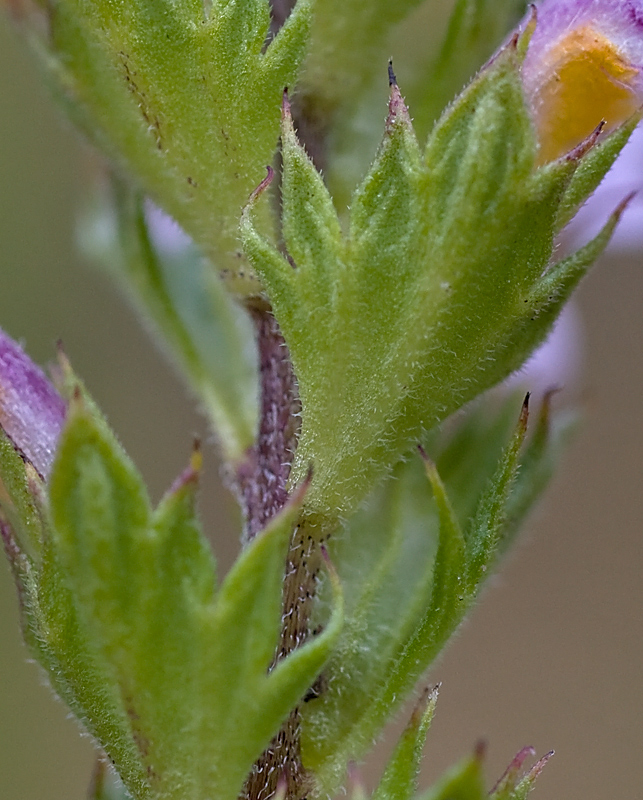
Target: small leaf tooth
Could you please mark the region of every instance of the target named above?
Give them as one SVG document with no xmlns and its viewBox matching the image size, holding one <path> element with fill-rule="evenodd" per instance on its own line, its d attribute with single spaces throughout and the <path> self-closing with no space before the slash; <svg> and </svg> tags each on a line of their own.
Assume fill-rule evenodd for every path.
<svg viewBox="0 0 643 800">
<path fill-rule="evenodd" d="M 508 786 L 514 787 L 517 783 L 519 770 L 521 769 L 526 759 L 536 755 L 536 750 L 531 746 L 525 746 L 516 754 L 502 775 L 494 786 L 490 793 L 492 796 L 500 790 L 504 790 Z"/>
<path fill-rule="evenodd" d="M 637 195 L 639 191 L 633 191 L 627 195 L 616 208 L 612 215 L 616 218 L 616 222 L 618 222 L 625 211 L 630 204 Z"/>
<path fill-rule="evenodd" d="M 552 749 L 534 764 L 527 774 L 526 778 L 529 782 L 533 782 L 539 776 L 550 759 L 555 755 L 555 751 Z"/>
<path fill-rule="evenodd" d="M 541 279 L 533 294 L 532 313 L 538 314 L 551 309 L 560 308 L 571 292 L 608 244 L 613 233 L 625 210 L 637 193 L 633 191 L 623 199 L 612 213 L 603 228 L 595 238 L 578 251 L 552 267 Z"/>
<path fill-rule="evenodd" d="M 171 496 L 180 493 L 181 491 L 191 489 L 196 490 L 199 480 L 202 467 L 202 454 L 200 450 L 193 450 L 189 464 L 175 480 L 168 491 L 166 496 Z"/>
<path fill-rule="evenodd" d="M 392 87 L 397 86 L 397 81 L 396 76 L 393 69 L 393 62 L 391 58 L 388 63 L 388 74 L 389 86 Z"/>
<path fill-rule="evenodd" d="M 195 437 L 193 443 L 193 447 L 190 459 L 190 467 L 197 476 L 201 473 L 203 466 L 203 455 L 200 437 Z"/>
<path fill-rule="evenodd" d="M 398 122 L 412 128 L 412 122 L 405 102 L 397 83 L 395 82 L 390 85 L 389 110 L 386 122 L 386 131 L 389 132 Z"/>
<path fill-rule="evenodd" d="M 321 543 L 320 548 L 320 552 L 333 590 L 333 594 L 335 602 L 342 610 L 343 615 L 343 592 L 340 577 L 324 543 Z"/>
<path fill-rule="evenodd" d="M 15 572 L 19 561 L 24 558 L 24 554 L 14 534 L 12 527 L 0 515 L 0 538 L 2 538 L 4 549 L 11 567 L 13 568 Z"/>
<path fill-rule="evenodd" d="M 564 159 L 571 162 L 578 162 L 594 147 L 601 135 L 607 123 L 606 119 L 602 119 L 596 127 L 582 142 L 569 152 L 563 156 Z"/>
<path fill-rule="evenodd" d="M 102 754 L 97 757 L 88 793 L 88 800 L 104 800 L 106 784 L 108 777 L 108 768 L 106 758 Z"/>
<path fill-rule="evenodd" d="M 49 367 L 49 371 L 56 389 L 63 395 L 68 391 L 68 386 L 74 378 L 74 373 L 62 339 L 58 339 L 56 343 L 56 362 Z"/>
<path fill-rule="evenodd" d="M 473 756 L 478 763 L 482 764 L 486 757 L 487 749 L 487 742 L 483 739 L 479 739 L 475 746 Z"/>
<path fill-rule="evenodd" d="M 290 104 L 289 96 L 288 87 L 285 87 L 283 92 L 282 99 L 282 121 L 288 119 L 292 120 L 291 102 Z"/>
<path fill-rule="evenodd" d="M 428 686 L 424 688 L 413 710 L 408 728 L 414 728 L 419 729 L 423 722 L 427 717 L 432 718 L 436 705 L 441 684 L 432 686 Z"/>
<path fill-rule="evenodd" d="M 248 201 L 248 205 L 253 204 L 270 185 L 274 177 L 274 169 L 268 164 L 266 168 L 267 173 L 265 177 L 251 193 Z"/>
<path fill-rule="evenodd" d="M 526 432 L 529 416 L 529 408 L 531 392 L 527 392 L 524 399 L 519 419 L 519 428 L 524 432 Z"/>
<path fill-rule="evenodd" d="M 303 504 L 305 496 L 312 482 L 313 476 L 313 468 L 311 464 L 303 481 L 301 481 L 291 493 L 288 502 L 288 506 L 299 507 Z"/>
</svg>

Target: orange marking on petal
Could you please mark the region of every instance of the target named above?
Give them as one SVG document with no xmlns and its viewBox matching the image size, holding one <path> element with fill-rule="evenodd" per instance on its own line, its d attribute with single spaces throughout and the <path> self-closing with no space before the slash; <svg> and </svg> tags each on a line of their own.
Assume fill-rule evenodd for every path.
<svg viewBox="0 0 643 800">
<path fill-rule="evenodd" d="M 559 41 L 549 52 L 543 65 L 544 77 L 534 97 L 535 119 L 540 146 L 539 163 L 546 163 L 570 151 L 588 136 L 603 119 L 607 122 L 607 130 L 613 129 L 637 111 L 641 102 L 633 87 L 633 82 L 639 73 L 626 59 L 613 42 L 588 25 L 573 30 Z"/>
</svg>

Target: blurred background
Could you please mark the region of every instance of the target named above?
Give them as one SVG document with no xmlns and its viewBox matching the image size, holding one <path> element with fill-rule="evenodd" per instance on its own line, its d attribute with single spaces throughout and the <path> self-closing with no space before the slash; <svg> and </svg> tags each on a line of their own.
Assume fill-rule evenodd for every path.
<svg viewBox="0 0 643 800">
<path fill-rule="evenodd" d="M 554 747 L 558 753 L 541 778 L 535 797 L 592 799 L 641 797 L 643 782 L 643 482 L 643 254 L 614 250 L 598 265 L 579 291 L 579 303 L 585 326 L 584 421 L 545 500 L 530 521 L 522 541 L 442 659 L 432 670 L 430 681 L 443 681 L 440 702 L 425 754 L 424 786 L 483 739 L 488 744 L 488 776 L 491 784 L 522 745 L 534 745 L 540 755 Z M 42 364 L 53 358 L 55 341 L 61 338 L 71 359 L 145 477 L 156 500 L 187 462 L 194 433 L 208 435 L 185 390 L 107 276 L 85 264 L 74 248 L 75 211 L 84 200 L 82 145 L 51 105 L 27 51 L 6 20 L 0 17 L 0 324 Z M 93 762 L 92 746 L 46 687 L 38 667 L 30 662 L 19 635 L 16 601 L 7 566 L 0 561 L 0 797 L 4 800 L 80 800 L 85 797 Z M 233 505 L 220 488 L 216 460 L 210 454 L 203 482 L 202 510 L 223 568 L 229 565 L 238 547 Z M 374 775 L 387 745 L 372 758 Z"/>
</svg>

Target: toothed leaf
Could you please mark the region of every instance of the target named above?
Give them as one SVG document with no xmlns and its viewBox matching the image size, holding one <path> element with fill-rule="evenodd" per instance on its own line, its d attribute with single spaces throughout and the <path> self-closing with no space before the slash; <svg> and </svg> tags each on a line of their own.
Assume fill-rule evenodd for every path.
<svg viewBox="0 0 643 800">
<path fill-rule="evenodd" d="M 270 21 L 269 0 L 231 0 L 227 2 L 161 2 L 151 1 L 65 0 L 50 7 L 48 39 L 40 44 L 54 88 L 78 123 L 119 164 L 125 163 L 140 186 L 180 223 L 218 267 L 236 274 L 241 266 L 237 242 L 238 218 L 248 195 L 260 179 L 265 164 L 272 160 L 278 137 L 279 104 L 283 87 L 293 84 L 306 47 L 311 15 L 309 0 L 300 0 L 277 36 L 264 49 Z M 270 230 L 269 213 L 262 213 L 264 229 Z"/>
<path fill-rule="evenodd" d="M 523 95 L 519 64 L 526 44 L 521 40 L 510 43 L 467 89 L 436 126 L 422 158 L 399 90 L 393 85 L 385 135 L 372 169 L 353 197 L 348 235 L 343 239 L 328 193 L 293 133 L 288 108 L 282 123 L 284 242 L 291 261 L 272 248 L 252 224 L 258 191 L 243 216 L 242 233 L 246 253 L 264 282 L 291 355 L 302 404 L 302 425 L 291 480 L 301 481 L 312 463 L 315 477 L 306 500 L 306 513 L 328 528 L 353 511 L 375 484 L 421 434 L 474 396 L 518 368 L 549 331 L 563 303 L 542 314 L 537 294 L 552 253 L 559 209 L 582 157 L 560 160 L 535 170 L 536 141 Z"/>
<path fill-rule="evenodd" d="M 114 689 L 127 715 L 130 737 L 145 768 L 146 786 L 132 786 L 106 740 L 102 742 L 134 797 L 163 796 L 202 799 L 213 796 L 234 799 L 251 767 L 287 715 L 321 671 L 341 628 L 341 598 L 337 596 L 328 626 L 320 636 L 269 671 L 276 649 L 281 618 L 283 570 L 290 536 L 300 505 L 292 502 L 242 554 L 216 594 L 212 556 L 194 517 L 195 472 L 188 470 L 152 514 L 137 474 L 111 435 L 79 399 L 72 404 L 51 481 L 51 497 L 57 542 L 89 646 L 106 672 L 106 685 Z"/>
</svg>

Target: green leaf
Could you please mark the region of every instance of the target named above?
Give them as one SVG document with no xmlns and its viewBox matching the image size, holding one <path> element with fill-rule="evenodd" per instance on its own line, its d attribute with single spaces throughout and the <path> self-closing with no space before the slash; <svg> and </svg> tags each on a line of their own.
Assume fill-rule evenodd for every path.
<svg viewBox="0 0 643 800">
<path fill-rule="evenodd" d="M 125 184 L 115 179 L 113 196 L 109 208 L 103 208 L 83 227 L 84 248 L 121 279 L 138 309 L 152 324 L 169 348 L 172 356 L 181 368 L 209 416 L 226 458 L 234 463 L 240 460 L 254 441 L 258 422 L 258 367 L 252 325 L 246 314 L 230 297 L 224 286 L 193 246 L 176 253 L 164 253 L 156 249 L 148 232 L 142 199 Z"/>
<path fill-rule="evenodd" d="M 285 96 L 282 118 L 283 184 L 283 235 L 288 244 L 289 254 L 294 263 L 295 275 L 301 275 L 300 265 L 306 269 L 306 290 L 328 295 L 329 283 L 333 277 L 332 271 L 343 259 L 343 246 L 340 225 L 330 196 L 324 185 L 322 178 L 299 143 L 294 130 L 289 102 Z"/>
<path fill-rule="evenodd" d="M 196 462 L 181 476 L 153 514 L 136 471 L 100 419 L 96 418 L 78 395 L 71 404 L 52 476 L 50 491 L 57 547 L 61 550 L 67 577 L 89 646 L 106 672 L 106 686 L 116 694 L 127 715 L 130 739 L 135 744 L 146 775 L 145 786 L 132 785 L 107 741 L 100 740 L 134 797 L 157 796 L 179 800 L 205 800 L 213 796 L 235 800 L 252 765 L 324 666 L 341 631 L 341 595 L 337 589 L 330 619 L 325 631 L 272 668 L 281 622 L 283 574 L 290 537 L 302 503 L 305 486 L 279 516 L 245 549 L 216 593 L 213 558 L 195 519 L 194 499 L 198 466 Z"/>
<path fill-rule="evenodd" d="M 417 786 L 423 749 L 425 744 L 427 734 L 434 714 L 438 691 L 437 687 L 432 690 L 426 689 L 423 693 L 415 708 L 410 721 L 400 739 L 378 786 L 373 795 L 373 800 L 412 800 L 417 790 Z"/>
<path fill-rule="evenodd" d="M 466 587 L 471 597 L 477 593 L 496 557 L 504 532 L 507 503 L 518 472 L 520 451 L 525 439 L 527 428 L 529 395 L 524 402 L 520 418 L 512 437 L 502 456 L 488 487 L 480 498 L 477 511 L 471 521 L 465 534 L 467 570 L 466 575 Z"/>
<path fill-rule="evenodd" d="M 0 521 L 5 547 L 17 587 L 23 636 L 32 654 L 44 668 L 54 691 L 66 702 L 87 730 L 98 740 L 106 743 L 128 782 L 142 790 L 145 784 L 142 767 L 130 737 L 126 714 L 117 696 L 111 691 L 109 677 L 95 655 L 79 622 L 74 601 L 66 581 L 59 557 L 54 547 L 44 486 L 30 464 L 20 457 L 3 433 L 0 437 L 0 480 L 4 491 L 0 503 L 2 510 Z M 25 541 L 34 545 L 34 558 L 22 549 Z"/>
<path fill-rule="evenodd" d="M 284 241 L 290 260 L 274 249 L 253 227 L 252 210 L 261 191 L 256 192 L 241 221 L 245 251 L 262 279 L 289 348 L 302 402 L 302 427 L 292 471 L 292 481 L 302 480 L 311 464 L 316 468 L 305 511 L 323 528 L 332 529 L 340 516 L 349 515 L 413 442 L 472 397 L 517 369 L 547 334 L 556 314 L 539 316 L 533 294 L 552 255 L 558 210 L 578 162 L 565 159 L 534 172 L 535 140 L 522 89 L 519 66 L 525 42 L 512 41 L 462 95 L 436 127 L 422 159 L 399 89 L 393 84 L 385 134 L 375 162 L 352 199 L 349 233 L 343 238 L 328 192 L 294 135 L 287 108 L 282 125 Z"/>
<path fill-rule="evenodd" d="M 418 800 L 486 800 L 487 794 L 484 787 L 484 781 L 482 771 L 482 753 L 478 752 L 452 769 L 430 789 L 419 796 Z"/>
<path fill-rule="evenodd" d="M 433 489 L 433 498 L 427 490 L 425 473 L 418 458 L 397 466 L 393 478 L 375 494 L 367 508 L 355 516 L 344 533 L 330 542 L 330 549 L 346 590 L 346 624 L 336 651 L 324 672 L 326 691 L 303 709 L 303 755 L 305 765 L 316 773 L 319 794 L 336 792 L 348 762 L 359 759 L 454 633 L 514 535 L 517 516 L 522 516 L 544 486 L 560 440 L 541 421 L 525 453 L 524 484 L 517 483 L 520 450 L 525 434 L 525 409 L 505 448 L 509 401 L 497 410 L 479 408 L 447 437 L 435 436 L 431 446 L 440 468 L 450 480 L 447 489 L 434 463 L 428 459 L 425 466 Z M 509 490 L 517 488 L 515 505 Z"/>
<path fill-rule="evenodd" d="M 0 426 L 0 505 L 3 517 L 19 552 L 29 556 L 30 561 L 40 558 L 43 545 L 43 522 L 34 498 L 35 494 L 44 491 L 43 483 L 35 468 L 18 453 L 11 440 Z"/>
<path fill-rule="evenodd" d="M 306 47 L 311 17 L 311 2 L 300 0 L 278 35 L 265 47 L 270 20 L 268 0 L 231 0 L 212 3 L 109 0 L 63 0 L 52 7 L 49 19 L 51 44 L 43 52 L 52 83 L 74 120 L 120 165 L 124 164 L 143 190 L 179 222 L 217 267 L 235 274 L 244 270 L 237 243 L 237 225 L 242 206 L 274 154 L 278 135 L 279 107 L 283 86 L 293 84 Z M 271 231 L 270 213 L 261 213 L 263 230 Z M 243 279 L 237 288 L 255 290 L 253 282 L 243 288 Z"/>
<path fill-rule="evenodd" d="M 542 331 L 550 331 L 564 305 L 589 269 L 605 249 L 624 211 L 632 198 L 630 194 L 617 208 L 599 234 L 581 249 L 549 268 L 535 285 L 524 302 L 529 311 L 525 318 L 517 320 L 510 335 L 513 347 L 518 352 L 526 352 L 534 340 L 541 341 L 543 337 Z"/>
</svg>

